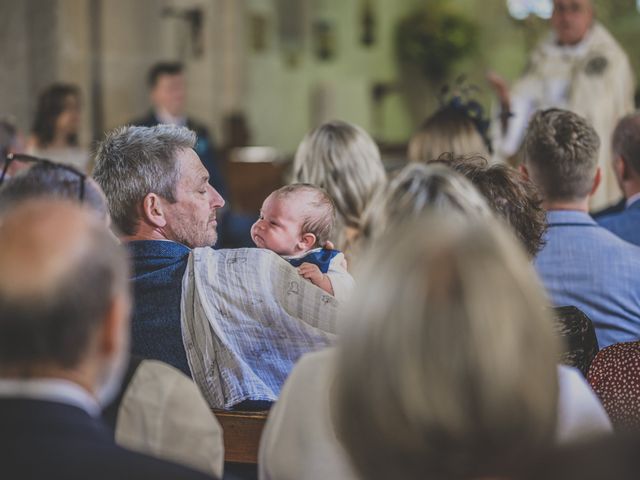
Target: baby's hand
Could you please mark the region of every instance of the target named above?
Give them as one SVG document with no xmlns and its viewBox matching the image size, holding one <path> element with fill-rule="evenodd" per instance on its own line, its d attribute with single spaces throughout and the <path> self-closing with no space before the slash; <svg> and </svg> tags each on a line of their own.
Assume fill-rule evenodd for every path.
<svg viewBox="0 0 640 480">
<path fill-rule="evenodd" d="M 310 263 L 302 263 L 297 269 L 299 274 L 304 278 L 308 280 L 315 285 L 332 295 L 334 294 L 332 286 L 329 277 L 321 272 L 318 266 Z"/>
</svg>

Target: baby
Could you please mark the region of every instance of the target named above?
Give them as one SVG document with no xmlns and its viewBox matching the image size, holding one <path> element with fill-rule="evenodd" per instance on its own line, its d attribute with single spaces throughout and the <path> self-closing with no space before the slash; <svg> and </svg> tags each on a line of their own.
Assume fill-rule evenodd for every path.
<svg viewBox="0 0 640 480">
<path fill-rule="evenodd" d="M 335 207 L 332 199 L 323 189 L 309 184 L 293 184 L 281 188 L 271 193 L 263 203 L 258 221 L 251 227 L 251 236 L 257 247 L 271 250 L 280 255 L 298 269 L 299 274 L 338 299 L 343 300 L 347 297 L 354 284 L 353 279 L 346 269 L 346 261 L 343 254 L 336 250 L 324 248 L 329 240 L 335 221 Z"/>
</svg>

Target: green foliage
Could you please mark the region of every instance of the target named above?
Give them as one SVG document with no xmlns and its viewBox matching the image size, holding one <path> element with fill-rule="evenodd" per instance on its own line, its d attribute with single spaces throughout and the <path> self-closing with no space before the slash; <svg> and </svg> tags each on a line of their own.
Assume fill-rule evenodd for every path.
<svg viewBox="0 0 640 480">
<path fill-rule="evenodd" d="M 432 81 L 439 82 L 446 78 L 457 61 L 474 52 L 477 46 L 478 30 L 476 23 L 453 8 L 445 2 L 429 2 L 428 6 L 424 7 L 401 20 L 396 27 L 396 49 L 398 57 L 401 62 L 418 66 L 425 76 Z"/>
</svg>

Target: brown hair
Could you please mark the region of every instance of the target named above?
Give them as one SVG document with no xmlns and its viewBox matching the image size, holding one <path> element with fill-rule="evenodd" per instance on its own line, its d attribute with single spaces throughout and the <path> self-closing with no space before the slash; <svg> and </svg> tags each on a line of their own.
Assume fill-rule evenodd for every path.
<svg viewBox="0 0 640 480">
<path fill-rule="evenodd" d="M 558 109 L 548 109 L 537 113 L 533 116 L 524 139 L 524 161 L 533 179 L 547 200 L 560 201 L 570 201 L 585 198 L 591 191 L 597 167 L 600 140 L 595 130 L 587 120 L 570 111 Z"/>
<path fill-rule="evenodd" d="M 449 154 L 439 157 L 438 162 L 444 163 L 469 179 L 485 198 L 494 212 L 510 226 L 532 259 L 544 245 L 543 237 L 547 228 L 546 215 L 540 194 L 534 184 L 525 178 L 516 170 L 504 164 L 489 165 L 487 160 L 480 156 L 469 156 L 457 157 Z"/>
</svg>

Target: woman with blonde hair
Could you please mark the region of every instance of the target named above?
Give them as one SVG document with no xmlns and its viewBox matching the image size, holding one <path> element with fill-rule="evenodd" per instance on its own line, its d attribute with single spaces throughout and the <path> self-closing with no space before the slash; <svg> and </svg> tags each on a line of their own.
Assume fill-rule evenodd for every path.
<svg viewBox="0 0 640 480">
<path fill-rule="evenodd" d="M 436 159 L 442 154 L 447 152 L 456 156 L 474 154 L 489 156 L 490 153 L 486 133 L 481 130 L 485 128 L 482 117 L 469 112 L 466 104 L 455 98 L 426 119 L 411 138 L 408 147 L 408 157 L 411 162 L 429 162 Z"/>
<path fill-rule="evenodd" d="M 299 145 L 294 159 L 292 183 L 309 183 L 325 189 L 333 199 L 337 207 L 336 238 L 336 248 L 348 254 L 353 242 L 360 232 L 363 212 L 377 191 L 385 185 L 387 180 L 378 147 L 369 135 L 361 128 L 355 125 L 340 121 L 333 121 L 324 124 L 308 133 Z"/>
<path fill-rule="evenodd" d="M 442 164 L 408 164 L 395 178 L 391 180 L 386 188 L 378 192 L 367 208 L 363 216 L 362 231 L 357 246 L 359 250 L 365 248 L 367 244 L 398 223 L 410 218 L 419 216 L 428 210 L 441 211 L 464 222 L 471 218 L 491 218 L 492 213 L 484 198 L 465 177 Z"/>
<path fill-rule="evenodd" d="M 368 257 L 358 277 L 368 279 L 366 287 L 358 289 L 342 321 L 347 325 L 336 363 L 335 405 L 337 433 L 361 477 L 369 479 L 401 478 L 406 479 L 433 478 L 443 479 L 508 478 L 554 440 L 558 400 L 557 341 L 552 328 L 552 320 L 542 307 L 547 300 L 524 253 L 512 236 L 495 221 L 463 223 L 431 216 L 384 237 Z"/>
</svg>

